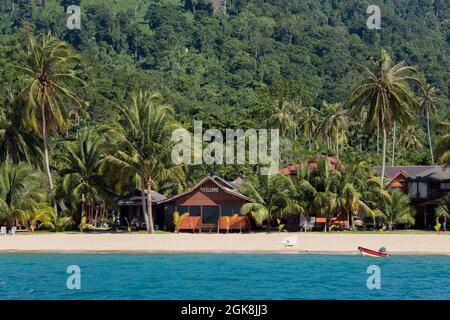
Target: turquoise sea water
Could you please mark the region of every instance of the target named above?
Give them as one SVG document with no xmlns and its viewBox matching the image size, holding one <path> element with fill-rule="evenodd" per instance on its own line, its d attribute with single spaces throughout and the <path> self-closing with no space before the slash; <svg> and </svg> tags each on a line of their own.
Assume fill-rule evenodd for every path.
<svg viewBox="0 0 450 320">
<path fill-rule="evenodd" d="M 284 299 L 450 299 L 450 256 L 396 256 L 385 259 L 366 258 L 354 255 L 252 254 L 38 254 L 12 254 L 0 254 L 0 299 L 150 299 Z M 66 281 L 69 276 L 66 272 L 69 265 L 78 265 L 81 271 L 81 290 L 67 290 Z M 369 290 L 366 283 L 369 276 L 366 269 L 371 265 L 379 265 L 381 272 L 381 290 Z"/>
</svg>

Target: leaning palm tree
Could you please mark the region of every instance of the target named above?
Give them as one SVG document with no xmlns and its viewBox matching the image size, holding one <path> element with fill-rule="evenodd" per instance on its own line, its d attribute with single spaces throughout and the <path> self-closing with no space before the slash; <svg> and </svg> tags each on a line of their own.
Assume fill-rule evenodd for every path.
<svg viewBox="0 0 450 320">
<path fill-rule="evenodd" d="M 419 79 L 409 74 L 416 71 L 413 67 L 405 65 L 404 62 L 392 66 L 391 58 L 385 50 L 381 50 L 379 61 L 372 60 L 370 67 L 359 65 L 368 77 L 365 79 L 352 90 L 349 98 L 351 106 L 358 110 L 368 106 L 365 120 L 368 131 L 372 132 L 375 128 L 379 127 L 382 133 L 383 139 L 382 164 L 381 180 L 384 182 L 386 161 L 387 133 L 395 122 L 406 124 L 410 123 L 413 117 L 410 109 L 415 103 L 409 84 L 411 82 L 420 83 Z"/>
<path fill-rule="evenodd" d="M 427 124 L 427 128 L 431 160 L 434 166 L 434 157 L 433 152 L 431 132 L 430 121 L 430 116 L 434 114 L 436 111 L 439 100 L 437 96 L 437 92 L 435 87 L 434 87 L 429 84 L 424 85 L 426 86 L 422 86 L 421 91 L 419 97 L 419 106 L 421 110 L 424 114 L 426 118 Z"/>
<path fill-rule="evenodd" d="M 175 165 L 171 159 L 171 153 L 174 143 L 171 139 L 172 132 L 180 127 L 173 117 L 174 112 L 172 108 L 164 104 L 161 95 L 147 92 L 141 92 L 132 96 L 132 101 L 130 105 L 117 107 L 121 118 L 110 128 L 109 132 L 114 138 L 111 142 L 111 147 L 115 149 L 114 153 L 105 157 L 105 163 L 117 169 L 123 177 L 127 179 L 131 176 L 137 176 L 140 181 L 143 214 L 148 232 L 154 233 L 151 191 L 159 182 L 164 180 L 178 182 L 184 181 L 185 173 L 181 165 Z"/>
<path fill-rule="evenodd" d="M 13 164 L 9 161 L 5 161 L 0 167 L 0 220 L 8 221 L 11 225 L 15 224 L 16 219 L 23 221 L 28 221 L 28 214 L 39 212 L 48 212 L 48 206 L 46 202 L 46 195 L 40 191 L 40 180 L 38 176 L 30 166 L 23 162 L 17 164 Z"/>
<path fill-rule="evenodd" d="M 27 65 L 14 67 L 23 72 L 25 76 L 24 85 L 21 95 L 27 102 L 27 106 L 24 115 L 24 121 L 27 126 L 40 133 L 43 141 L 44 157 L 44 163 L 50 188 L 53 192 L 53 181 L 50 166 L 48 138 L 49 134 L 55 132 L 61 132 L 67 129 L 67 118 L 66 101 L 70 101 L 76 105 L 81 107 L 82 103 L 80 99 L 77 95 L 68 89 L 68 83 L 73 83 L 84 84 L 84 82 L 75 75 L 74 68 L 80 61 L 79 57 L 73 53 L 69 45 L 54 38 L 50 34 L 43 35 L 38 44 L 31 36 L 29 42 L 30 54 Z"/>
<path fill-rule="evenodd" d="M 291 113 L 290 104 L 286 102 L 280 101 L 271 111 L 271 115 L 268 120 L 268 126 L 271 126 L 280 130 L 281 137 L 285 137 L 290 132 L 295 132 L 295 123 L 293 114 Z"/>
<path fill-rule="evenodd" d="M 258 175 L 252 183 L 245 183 L 241 191 L 255 201 L 243 205 L 241 209 L 241 214 L 246 215 L 251 215 L 255 221 L 257 225 L 261 226 L 265 221 L 267 224 L 268 230 L 270 230 L 272 221 L 275 215 L 281 215 L 288 204 L 287 192 L 292 188 L 292 184 L 289 178 L 285 176 L 271 175 Z"/>
<path fill-rule="evenodd" d="M 410 204 L 410 201 L 408 197 L 398 189 L 394 189 L 391 193 L 391 198 L 389 202 L 385 205 L 384 212 L 384 217 L 388 224 L 390 230 L 392 230 L 393 226 L 400 223 L 411 225 L 415 223 L 414 212 Z"/>
</svg>

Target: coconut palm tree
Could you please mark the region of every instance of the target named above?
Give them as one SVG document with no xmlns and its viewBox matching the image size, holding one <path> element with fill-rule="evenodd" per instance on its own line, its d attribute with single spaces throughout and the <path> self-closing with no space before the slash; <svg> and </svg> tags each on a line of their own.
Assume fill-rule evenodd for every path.
<svg viewBox="0 0 450 320">
<path fill-rule="evenodd" d="M 242 192 L 254 200 L 255 202 L 244 204 L 241 209 L 241 214 L 246 215 L 251 215 L 255 221 L 257 225 L 261 226 L 266 221 L 269 230 L 271 229 L 271 225 L 274 215 L 281 215 L 288 204 L 287 192 L 292 189 L 292 183 L 288 177 L 276 175 L 259 175 L 250 183 L 245 183 L 242 188 Z"/>
<path fill-rule="evenodd" d="M 431 132 L 430 121 L 430 116 L 436 112 L 439 101 L 437 94 L 436 88 L 430 85 L 431 84 L 427 84 L 421 87 L 421 91 L 418 98 L 419 106 L 426 118 L 427 124 L 427 130 L 429 142 L 431 161 L 434 166 L 434 156 L 433 152 Z"/>
<path fill-rule="evenodd" d="M 364 198 L 364 194 L 367 190 L 368 180 L 370 179 L 369 175 L 371 171 L 370 165 L 363 161 L 358 162 L 352 162 L 342 169 L 337 168 L 336 174 L 337 182 L 334 187 L 334 189 L 337 195 L 337 202 L 338 212 L 346 215 L 350 228 L 350 222 L 352 222 L 352 228 L 354 228 L 354 216 L 362 211 L 370 216 L 375 216 L 376 212 L 371 208 L 369 203 Z"/>
<path fill-rule="evenodd" d="M 362 193 L 362 197 L 363 201 L 367 204 L 372 211 L 369 213 L 373 220 L 373 226 L 376 230 L 376 225 L 377 219 L 384 216 L 382 210 L 387 203 L 392 199 L 388 191 L 384 189 L 384 185 L 381 181 L 380 177 L 370 176 L 366 183 L 366 187 Z"/>
<path fill-rule="evenodd" d="M 69 45 L 54 38 L 50 34 L 41 36 L 39 43 L 37 43 L 34 38 L 30 37 L 29 42 L 30 54 L 27 65 L 14 67 L 25 74 L 24 86 L 20 96 L 28 103 L 24 113 L 24 121 L 26 125 L 38 132 L 40 132 L 43 143 L 44 155 L 44 166 L 47 174 L 50 190 L 54 189 L 50 165 L 48 138 L 49 134 L 56 132 L 62 132 L 67 129 L 67 118 L 66 101 L 70 101 L 81 108 L 83 104 L 76 94 L 69 90 L 67 86 L 69 82 L 73 83 L 84 84 L 82 80 L 75 75 L 74 68 L 80 61 L 79 57 L 73 53 Z"/>
<path fill-rule="evenodd" d="M 402 130 L 402 133 L 400 134 L 399 141 L 398 141 L 401 146 L 408 150 L 415 149 L 415 150 L 420 149 L 423 145 L 419 138 L 418 139 L 417 134 L 418 130 L 415 125 L 411 125 L 406 128 L 406 129 Z"/>
<path fill-rule="evenodd" d="M 81 216 L 86 215 L 86 203 L 91 209 L 94 208 L 96 203 L 105 201 L 106 195 L 106 187 L 101 175 L 101 168 L 105 154 L 104 146 L 101 141 L 101 137 L 94 129 L 85 129 L 80 132 L 80 138 L 76 141 L 70 141 L 64 144 L 60 157 L 62 169 L 61 168 L 60 173 L 63 178 L 62 185 L 63 190 L 70 198 L 70 202 L 76 208 L 81 202 L 82 210 Z"/>
<path fill-rule="evenodd" d="M 23 162 L 19 163 L 15 165 L 9 161 L 5 161 L 0 167 L 0 220 L 8 221 L 11 225 L 15 225 L 17 219 L 27 222 L 30 214 L 36 214 L 40 212 L 44 214 L 47 213 L 49 208 L 46 202 L 46 195 L 40 191 L 40 181 L 39 177 L 29 165 Z M 46 219 L 41 217 L 41 223 Z"/>
<path fill-rule="evenodd" d="M 450 132 L 442 137 L 441 137 L 437 144 L 436 149 L 436 154 L 439 158 L 440 163 L 441 163 L 445 165 L 450 165 Z"/>
<path fill-rule="evenodd" d="M 384 218 L 387 222 L 390 230 L 392 230 L 393 226 L 400 223 L 411 225 L 415 223 L 414 212 L 410 204 L 409 198 L 402 192 L 397 189 L 393 189 L 390 194 L 390 201 L 385 204 L 384 211 Z"/>
<path fill-rule="evenodd" d="M 9 160 L 16 164 L 22 161 L 25 161 L 30 164 L 42 163 L 42 151 L 40 147 L 42 143 L 41 139 L 36 135 L 28 130 L 24 125 L 22 118 L 23 111 L 21 107 L 11 105 L 2 110 L 0 108 L 0 159 L 4 161 Z"/>
<path fill-rule="evenodd" d="M 289 200 L 288 205 L 284 211 L 285 214 L 302 214 L 308 219 L 315 213 L 322 217 L 331 218 L 337 211 L 337 194 L 333 192 L 334 174 L 329 168 L 328 159 L 324 158 L 319 158 L 317 169 L 311 169 L 308 161 L 301 165 L 297 172 L 297 176 L 293 183 L 294 187 L 294 191 Z M 325 226 L 325 231 L 327 231 L 328 220 Z"/>
<path fill-rule="evenodd" d="M 314 145 L 314 136 L 317 130 L 319 122 L 319 114 L 320 114 L 319 110 L 313 107 L 303 108 L 303 112 L 299 114 L 298 124 L 299 128 L 307 138 L 307 142 L 308 148 L 311 151 Z"/>
<path fill-rule="evenodd" d="M 330 120 L 332 112 L 332 105 L 325 102 L 324 102 L 322 107 L 320 111 L 319 120 L 317 128 L 317 133 L 321 134 L 324 139 L 326 139 L 327 143 L 327 148 L 330 149 L 332 148 L 333 134 L 333 129 L 331 125 Z"/>
<path fill-rule="evenodd" d="M 121 117 L 109 131 L 112 136 L 111 145 L 115 150 L 114 154 L 105 156 L 106 163 L 117 169 L 120 174 L 125 177 L 136 176 L 140 179 L 140 186 L 142 197 L 142 208 L 148 232 L 154 233 L 154 225 L 153 221 L 151 191 L 160 181 L 165 180 L 179 182 L 184 180 L 185 174 L 182 166 L 174 164 L 171 159 L 171 152 L 174 144 L 171 140 L 172 132 L 180 127 L 173 117 L 174 110 L 163 103 L 162 95 L 145 92 L 141 92 L 132 96 L 132 101 L 130 105 L 117 107 Z"/>
<path fill-rule="evenodd" d="M 406 124 L 412 122 L 412 114 L 410 109 L 415 103 L 409 84 L 410 82 L 421 83 L 418 79 L 410 74 L 416 71 L 413 67 L 405 65 L 404 61 L 392 66 L 391 58 L 385 50 L 381 50 L 378 61 L 371 60 L 371 67 L 359 65 L 367 77 L 352 90 L 349 98 L 351 106 L 357 110 L 368 106 L 367 115 L 365 120 L 367 129 L 371 132 L 378 126 L 383 134 L 382 169 L 381 178 L 384 182 L 386 161 L 387 133 L 395 122 Z"/>
<path fill-rule="evenodd" d="M 344 109 L 341 103 L 328 104 L 324 101 L 324 113 L 321 121 L 318 126 L 318 130 L 323 132 L 327 137 L 330 141 L 334 140 L 336 152 L 336 157 L 339 158 L 339 145 L 345 138 L 346 134 L 350 121 L 348 114 L 348 110 Z"/>
<path fill-rule="evenodd" d="M 280 130 L 281 137 L 285 137 L 290 132 L 295 132 L 295 123 L 293 114 L 290 112 L 292 111 L 289 103 L 281 101 L 271 110 L 271 115 L 268 120 L 268 126 L 272 126 Z"/>
<path fill-rule="evenodd" d="M 74 222 L 72 218 L 68 214 L 68 213 L 64 211 L 60 214 L 57 213 L 52 210 L 50 214 L 40 225 L 54 232 L 61 232 L 66 231 L 69 227 L 73 226 Z"/>
</svg>

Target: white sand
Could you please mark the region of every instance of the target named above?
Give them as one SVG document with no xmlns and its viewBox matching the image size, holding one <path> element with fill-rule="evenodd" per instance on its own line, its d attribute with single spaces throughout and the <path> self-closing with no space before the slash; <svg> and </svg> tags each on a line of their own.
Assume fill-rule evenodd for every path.
<svg viewBox="0 0 450 320">
<path fill-rule="evenodd" d="M 156 235 L 138 234 L 97 234 L 58 233 L 54 234 L 20 234 L 13 236 L 0 236 L 0 251 L 41 252 L 149 252 L 153 253 L 162 252 L 170 253 L 181 252 L 259 252 L 302 253 L 306 252 L 319 253 L 356 253 L 359 246 L 375 249 L 385 246 L 390 253 L 401 254 L 436 254 L 445 255 L 450 254 L 450 235 L 438 234 L 343 234 L 303 233 L 285 233 L 224 234 L 160 234 Z M 298 245 L 287 249 L 280 244 L 281 240 L 288 236 L 298 236 Z"/>
</svg>

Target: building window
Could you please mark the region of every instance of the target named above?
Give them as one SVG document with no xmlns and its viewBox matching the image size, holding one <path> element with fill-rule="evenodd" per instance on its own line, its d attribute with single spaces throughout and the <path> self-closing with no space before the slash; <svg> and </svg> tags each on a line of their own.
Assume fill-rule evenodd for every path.
<svg viewBox="0 0 450 320">
<path fill-rule="evenodd" d="M 417 188 L 417 184 L 418 183 L 412 182 L 408 184 L 410 185 L 409 186 L 408 188 L 409 192 L 409 196 L 412 200 L 413 199 L 417 198 L 418 189 Z"/>
<path fill-rule="evenodd" d="M 428 184 L 424 182 L 420 182 L 418 183 L 419 197 L 422 199 L 428 198 Z"/>
<path fill-rule="evenodd" d="M 441 189 L 444 190 L 450 190 L 450 182 L 445 182 L 441 183 Z"/>
<path fill-rule="evenodd" d="M 200 216 L 201 214 L 201 207 L 199 206 L 189 206 L 189 212 L 190 216 Z"/>
<path fill-rule="evenodd" d="M 183 215 L 185 213 L 189 213 L 189 206 L 186 206 L 180 205 L 178 206 L 177 207 L 177 212 L 181 215 Z"/>
<path fill-rule="evenodd" d="M 240 212 L 241 206 L 239 205 L 223 205 L 222 208 L 222 216 L 232 216 L 235 214 L 239 214 Z"/>
</svg>

